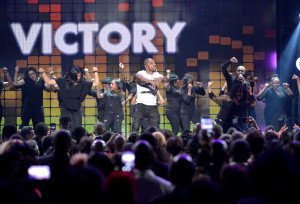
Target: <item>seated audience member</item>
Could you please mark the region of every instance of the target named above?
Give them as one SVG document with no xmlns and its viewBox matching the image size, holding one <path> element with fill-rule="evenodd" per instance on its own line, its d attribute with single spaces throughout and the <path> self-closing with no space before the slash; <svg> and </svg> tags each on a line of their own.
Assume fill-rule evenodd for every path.
<svg viewBox="0 0 300 204">
<path fill-rule="evenodd" d="M 230 156 L 231 163 L 237 163 L 243 165 L 243 166 L 247 166 L 248 164 L 248 160 L 250 156 L 250 149 L 249 145 L 246 140 L 240 139 L 236 139 L 236 140 L 232 142 L 230 149 L 230 153 L 231 157 Z"/>
<path fill-rule="evenodd" d="M 177 136 L 174 136 L 172 137 L 167 140 L 167 144 L 166 149 L 169 154 L 170 154 L 170 158 L 172 159 L 177 155 L 183 153 L 184 153 L 185 149 L 184 143 L 183 142 L 181 138 Z"/>
<path fill-rule="evenodd" d="M 94 129 L 95 139 L 101 139 L 102 141 L 103 137 L 103 133 L 104 134 L 106 130 L 104 124 L 100 122 L 98 122 L 94 124 Z"/>
<path fill-rule="evenodd" d="M 25 142 L 32 151 L 34 152 L 35 156 L 40 156 L 39 148 L 36 141 L 34 140 L 29 140 Z"/>
<path fill-rule="evenodd" d="M 23 126 L 25 127 L 22 127 L 21 131 L 21 135 L 24 139 L 24 140 L 28 141 L 29 140 L 34 136 L 34 132 L 32 127 L 28 126 Z"/>
<path fill-rule="evenodd" d="M 141 204 L 148 203 L 152 199 L 158 196 L 165 195 L 169 193 L 173 190 L 171 183 L 156 175 L 154 173 L 151 169 L 155 161 L 155 153 L 151 145 L 147 141 L 143 140 L 139 140 L 134 146 L 135 158 L 135 165 L 134 176 L 136 180 L 137 204 Z"/>
<path fill-rule="evenodd" d="M 265 146 L 265 139 L 261 132 L 259 131 L 251 131 L 246 135 L 246 139 L 245 139 L 248 143 L 250 148 L 251 154 L 250 162 L 251 160 L 251 162 L 257 159 L 259 155 L 260 155 L 264 152 Z"/>
<path fill-rule="evenodd" d="M 237 201 L 243 198 L 245 198 L 246 194 L 246 186 L 247 172 L 246 167 L 242 166 L 238 164 L 234 164 L 230 165 L 226 164 L 223 168 L 220 173 L 220 182 L 222 186 L 228 194 L 233 203 L 237 203 Z"/>
<path fill-rule="evenodd" d="M 47 155 L 53 152 L 54 141 L 54 137 L 51 135 L 47 135 L 49 136 L 45 136 L 42 140 L 42 149 L 44 153 L 44 155 Z M 39 155 L 42 156 L 43 156 L 43 155 Z"/>
<path fill-rule="evenodd" d="M 48 135 L 48 130 L 49 132 L 48 126 L 43 122 L 38 123 L 35 127 L 34 132 L 34 137 L 33 135 L 32 140 L 35 140 L 37 143 L 39 148 L 40 154 L 40 155 L 44 155 L 44 152 L 42 148 L 42 141 L 44 137 Z"/>
<path fill-rule="evenodd" d="M 88 133 L 85 128 L 81 127 L 76 127 L 72 133 L 72 139 L 73 139 L 75 140 L 77 145 L 79 145 L 80 141 L 82 137 L 87 136 Z"/>
<path fill-rule="evenodd" d="M 135 180 L 132 174 L 128 172 L 116 171 L 110 174 L 107 178 L 105 184 L 105 199 L 106 203 L 132 203 L 132 204 L 136 203 L 135 188 L 136 190 L 135 181 Z"/>
<path fill-rule="evenodd" d="M 105 153 L 107 152 L 107 148 L 106 144 L 103 140 L 97 139 L 95 140 L 94 140 L 91 146 L 91 153 L 94 152 Z"/>
<path fill-rule="evenodd" d="M 91 138 L 87 136 L 83 136 L 80 140 L 79 145 L 78 143 L 78 148 L 79 152 L 88 154 L 90 153 L 92 142 L 93 144 L 93 139 L 91 139 Z"/>
<path fill-rule="evenodd" d="M 119 135 L 115 138 L 114 143 L 114 151 L 117 152 L 122 152 L 126 144 L 126 140 L 125 136 L 121 135 Z"/>
<path fill-rule="evenodd" d="M 114 171 L 114 166 L 112 161 L 106 154 L 98 152 L 95 152 L 90 154 L 88 159 L 87 164 L 96 168 L 101 171 L 104 175 L 106 177 L 112 172 Z"/>
<path fill-rule="evenodd" d="M 62 172 L 64 170 L 70 166 L 69 159 L 70 161 L 69 152 L 71 145 L 71 136 L 68 130 L 59 130 L 54 136 L 54 152 L 48 155 L 42 156 L 38 158 L 38 163 L 41 165 L 49 165 L 51 169 L 51 175 L 56 176 Z"/>
<path fill-rule="evenodd" d="M 11 137 L 10 136 L 17 133 L 17 129 L 16 126 L 11 125 L 7 125 L 3 127 L 2 130 L 2 142 L 8 141 L 7 140 Z"/>
<path fill-rule="evenodd" d="M 71 117 L 67 115 L 62 115 L 59 120 L 59 128 L 62 129 L 68 130 L 70 133 L 72 130 L 72 124 Z"/>
</svg>

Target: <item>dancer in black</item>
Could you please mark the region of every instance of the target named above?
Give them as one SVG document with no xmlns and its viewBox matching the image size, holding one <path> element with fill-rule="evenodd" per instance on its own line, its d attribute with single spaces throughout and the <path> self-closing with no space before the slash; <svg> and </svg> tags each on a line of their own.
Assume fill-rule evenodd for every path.
<svg viewBox="0 0 300 204">
<path fill-rule="evenodd" d="M 265 120 L 266 126 L 271 125 L 275 127 L 278 132 L 286 123 L 287 125 L 287 116 L 284 110 L 284 107 L 285 103 L 289 96 L 293 95 L 293 93 L 289 87 L 289 83 L 283 83 L 283 87 L 281 86 L 280 85 L 280 81 L 278 77 L 274 77 L 270 80 L 272 81 L 272 86 L 270 89 L 268 83 L 266 83 L 264 88 L 258 93 L 257 98 L 259 100 L 265 100 L 266 105 L 264 113 Z"/>
<path fill-rule="evenodd" d="M 99 89 L 99 87 L 96 87 L 96 90 L 91 90 L 88 95 L 92 96 L 92 97 L 96 98 L 97 107 L 98 111 L 98 115 L 97 117 L 98 121 L 104 123 L 105 105 L 105 99 L 103 98 L 98 98 L 97 96 L 99 91 L 99 95 L 100 94 L 106 93 L 105 92 L 110 90 L 110 86 L 111 82 L 112 81 L 110 77 L 106 77 L 102 79 L 102 81 L 103 89 Z"/>
<path fill-rule="evenodd" d="M 42 68 L 39 69 L 39 72 L 42 73 L 46 83 L 49 85 L 58 85 L 59 89 L 60 89 L 59 93 L 61 97 L 61 115 L 70 115 L 72 122 L 72 127 L 73 131 L 76 127 L 81 127 L 82 125 L 81 103 L 84 101 L 92 86 L 99 86 L 98 69 L 95 67 L 93 67 L 94 77 L 94 81 L 92 82 L 84 81 L 82 71 L 78 66 L 73 66 L 69 68 L 68 72 L 66 73 L 64 77 L 61 77 L 55 80 L 54 79 L 50 79 Z"/>
<path fill-rule="evenodd" d="M 126 100 L 124 94 L 122 93 L 123 89 L 123 85 L 120 79 L 114 79 L 111 83 L 111 90 L 107 91 L 105 91 L 102 95 L 97 89 L 97 97 L 99 98 L 103 98 L 105 101 L 104 123 L 105 128 L 107 131 L 112 124 L 113 126 L 113 131 L 117 133 L 121 134 L 121 130 L 122 122 L 124 118 L 123 106 L 130 100 L 132 99 L 132 94 L 130 94 Z"/>
<path fill-rule="evenodd" d="M 180 89 L 179 85 L 178 76 L 175 74 L 170 74 L 170 70 L 166 70 L 167 76 L 168 79 L 169 77 L 169 82 L 164 83 L 164 87 L 166 91 L 167 104 L 166 105 L 166 115 L 170 123 L 172 128 L 172 132 L 176 135 L 178 134 L 180 126 L 183 129 L 180 114 L 180 109 L 182 100 L 180 96 Z"/>
<path fill-rule="evenodd" d="M 251 88 L 252 87 L 246 87 L 239 83 L 237 83 L 233 85 L 231 90 L 228 94 L 224 94 L 220 96 L 215 96 L 211 89 L 211 86 L 213 82 L 208 82 L 208 91 L 210 99 L 217 103 L 220 107 L 220 110 L 215 120 L 215 122 L 223 127 L 224 132 L 228 132 L 227 131 L 230 127 L 234 127 L 240 131 L 243 132 L 240 127 L 237 126 L 233 124 L 233 120 L 235 116 L 240 114 L 242 111 L 246 109 L 250 106 L 254 106 L 256 105 L 256 101 L 252 93 Z M 247 91 L 249 95 L 250 96 L 247 101 Z"/>
<path fill-rule="evenodd" d="M 2 89 L 10 86 L 14 83 L 13 82 L 8 72 L 6 67 L 3 67 L 2 70 L 7 79 L 7 82 L 0 81 L 0 96 L 2 92 Z M 0 125 L 2 120 L 3 114 L 3 109 L 1 101 L 0 102 Z"/>
<path fill-rule="evenodd" d="M 38 77 L 38 74 L 35 68 L 31 67 L 27 68 L 24 74 L 24 79 L 19 80 L 18 82 L 17 77 L 19 71 L 19 67 L 15 68 L 14 82 L 14 86 L 17 86 L 21 88 L 22 92 L 22 111 L 21 115 L 22 123 L 19 128 L 20 130 L 24 126 L 29 126 L 30 119 L 32 119 L 33 126 L 35 127 L 38 123 L 43 122 L 44 122 L 44 118 L 43 95 L 43 90 L 48 87 L 43 78 L 44 77 Z"/>
<path fill-rule="evenodd" d="M 185 75 L 182 80 L 183 80 L 183 85 L 180 89 L 180 93 L 182 101 L 180 111 L 181 118 L 183 127 L 183 131 L 186 130 L 190 130 L 190 124 L 191 120 L 194 124 L 200 122 L 200 112 L 196 110 L 195 104 L 196 94 L 203 95 L 205 95 L 205 91 L 203 87 L 201 82 L 197 82 L 197 87 L 193 85 L 194 81 L 194 79 L 192 75 Z"/>
</svg>

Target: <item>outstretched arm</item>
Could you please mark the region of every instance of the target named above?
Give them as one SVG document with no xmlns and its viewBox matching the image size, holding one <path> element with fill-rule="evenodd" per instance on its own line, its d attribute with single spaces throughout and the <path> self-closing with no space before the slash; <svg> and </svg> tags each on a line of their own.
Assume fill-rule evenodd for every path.
<svg viewBox="0 0 300 204">
<path fill-rule="evenodd" d="M 92 81 L 91 78 L 88 68 L 85 68 L 84 70 L 87 76 L 88 80 L 88 81 Z"/>
<path fill-rule="evenodd" d="M 98 72 L 98 68 L 97 67 L 93 67 L 94 77 L 93 86 L 92 84 L 93 87 L 98 86 L 99 86 L 99 81 Z"/>
<path fill-rule="evenodd" d="M 300 95 L 300 78 L 296 75 L 294 74 L 292 78 L 293 79 L 297 81 L 298 94 Z"/>
<path fill-rule="evenodd" d="M 11 86 L 13 83 L 13 82 L 8 72 L 6 67 L 4 67 L 3 70 L 3 72 L 7 79 L 7 82 L 4 82 L 3 85 L 4 88 L 7 87 Z"/>
<path fill-rule="evenodd" d="M 25 83 L 24 79 L 18 80 L 17 77 L 19 71 L 19 67 L 17 65 L 15 68 L 14 82 L 12 83 L 16 86 L 24 85 Z"/>
<path fill-rule="evenodd" d="M 234 57 L 233 57 L 225 63 L 222 67 L 222 72 L 226 80 L 226 81 L 230 87 L 230 83 L 231 85 L 234 79 L 233 78 L 233 76 L 231 76 L 227 70 L 227 68 L 230 64 L 234 63 L 238 63 L 237 59 Z"/>
<path fill-rule="evenodd" d="M 51 85 L 57 85 L 56 81 L 54 79 L 50 79 L 48 76 L 45 72 L 43 68 L 39 68 L 39 71 L 42 75 L 46 84 Z"/>
</svg>

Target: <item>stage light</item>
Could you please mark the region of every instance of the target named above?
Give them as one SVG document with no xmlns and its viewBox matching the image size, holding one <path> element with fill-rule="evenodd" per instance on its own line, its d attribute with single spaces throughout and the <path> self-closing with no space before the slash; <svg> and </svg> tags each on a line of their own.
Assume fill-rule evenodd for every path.
<svg viewBox="0 0 300 204">
<path fill-rule="evenodd" d="M 296 66 L 299 71 L 300 71 L 300 56 L 296 61 Z"/>
</svg>

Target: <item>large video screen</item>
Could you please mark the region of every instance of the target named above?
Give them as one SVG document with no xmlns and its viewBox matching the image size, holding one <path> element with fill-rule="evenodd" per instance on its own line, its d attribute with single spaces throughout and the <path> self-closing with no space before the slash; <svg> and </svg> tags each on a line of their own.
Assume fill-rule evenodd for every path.
<svg viewBox="0 0 300 204">
<path fill-rule="evenodd" d="M 83 68 L 88 68 L 92 75 L 92 67 L 98 66 L 100 81 L 107 76 L 119 79 L 121 70 L 118 65 L 121 61 L 125 65 L 124 72 L 126 80 L 130 81 L 138 71 L 144 69 L 143 64 L 144 59 L 151 57 L 156 61 L 158 71 L 162 74 L 168 69 L 177 74 L 180 80 L 187 73 L 193 75 L 196 81 L 201 81 L 206 88 L 208 81 L 213 81 L 213 91 L 217 94 L 225 82 L 221 69 L 222 64 L 232 57 L 236 57 L 241 65 L 252 71 L 254 75 L 259 77 L 259 82 L 264 83 L 265 79 L 276 71 L 276 0 L 264 1 L 256 0 L 109 0 L 2 0 L 0 7 L 0 67 L 7 67 L 9 72 L 13 76 L 16 64 L 20 69 L 18 77 L 22 78 L 26 68 L 33 67 L 37 69 L 42 66 L 47 72 L 51 65 L 57 78 L 63 76 L 71 65 L 78 65 Z M 4 109 L 4 119 L 1 124 L 20 124 L 21 100 L 21 91 L 5 89 L 1 96 Z M 44 92 L 45 119 L 47 124 L 58 123 L 60 112 L 56 93 Z M 88 97 L 83 104 L 83 126 L 91 131 L 96 120 L 97 110 L 95 98 Z M 197 97 L 197 107 L 203 116 L 208 116 L 215 118 L 220 108 L 206 96 Z M 125 108 L 126 117 L 123 123 L 124 132 L 130 132 L 131 120 L 129 106 Z M 158 107 L 161 115 L 161 128 L 171 128 L 165 116 L 165 105 Z M 258 118 L 262 113 L 263 106 L 258 104 L 257 108 Z M 160 92 L 165 98 L 164 87 L 160 84 Z M 232 66 L 230 71 L 234 74 L 237 66 Z M 1 81 L 6 80 L 1 72 Z"/>
</svg>

